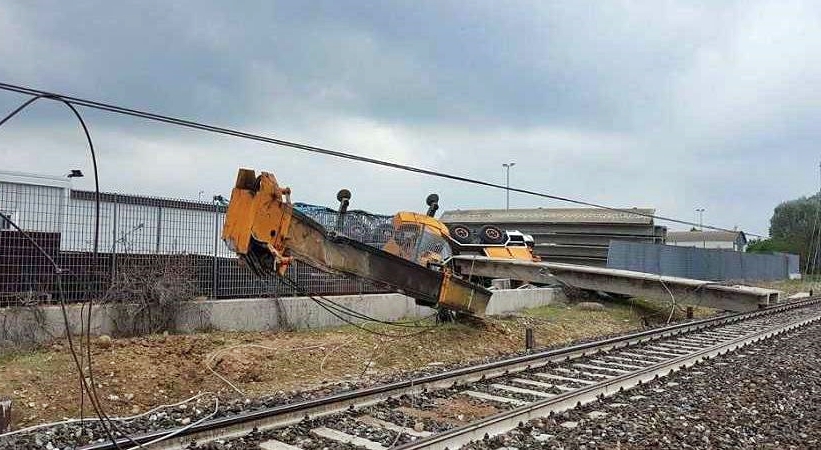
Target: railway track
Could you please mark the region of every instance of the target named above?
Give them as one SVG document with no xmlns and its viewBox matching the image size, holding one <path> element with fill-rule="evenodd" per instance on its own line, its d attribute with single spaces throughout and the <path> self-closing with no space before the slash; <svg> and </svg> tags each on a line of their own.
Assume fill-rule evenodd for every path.
<svg viewBox="0 0 821 450">
<path fill-rule="evenodd" d="M 394 383 L 207 421 L 190 428 L 166 430 L 120 440 L 122 449 L 153 442 L 151 449 L 219 448 L 279 450 L 363 448 L 377 450 L 386 448 L 409 449 L 455 449 L 475 440 L 507 432 L 528 420 L 573 408 L 690 366 L 700 361 L 821 320 L 821 298 L 812 298 L 759 311 L 696 321 L 450 371 Z M 86 446 L 83 450 L 100 450 L 117 448 L 109 442 Z M 156 442 L 170 433 L 177 433 L 171 438 Z"/>
</svg>

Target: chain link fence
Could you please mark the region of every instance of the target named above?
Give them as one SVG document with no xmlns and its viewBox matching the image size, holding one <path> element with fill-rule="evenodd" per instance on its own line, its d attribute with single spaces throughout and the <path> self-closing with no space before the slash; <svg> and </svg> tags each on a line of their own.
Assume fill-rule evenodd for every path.
<svg viewBox="0 0 821 450">
<path fill-rule="evenodd" d="M 54 186 L 0 182 L 0 210 L 32 237 L 63 271 L 60 280 L 48 258 L 8 223 L 0 219 L 0 306 L 8 306 L 58 302 L 60 296 L 69 301 L 103 297 L 126 276 L 156 277 L 170 273 L 178 275 L 168 279 L 187 283 L 194 297 L 229 298 L 272 296 L 290 296 L 300 294 L 276 278 L 262 279 L 255 276 L 227 248 L 220 238 L 227 208 L 218 201 L 195 201 L 105 193 L 100 195 L 99 230 L 95 240 L 95 193 Z M 297 262 L 289 268 L 289 277 L 306 291 L 321 295 L 384 292 L 384 288 L 338 274 L 329 274 Z M 391 217 L 373 215 L 362 212 L 350 212 L 342 232 L 366 243 L 377 234 L 363 234 L 363 223 L 385 224 Z M 327 208 L 299 204 L 295 206 L 330 230 L 335 230 L 338 213 Z"/>
</svg>

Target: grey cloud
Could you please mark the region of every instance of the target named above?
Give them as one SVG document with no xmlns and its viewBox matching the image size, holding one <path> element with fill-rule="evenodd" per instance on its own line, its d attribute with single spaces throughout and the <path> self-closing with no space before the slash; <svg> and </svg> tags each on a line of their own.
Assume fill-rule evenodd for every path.
<svg viewBox="0 0 821 450">
<path fill-rule="evenodd" d="M 820 64 L 813 54 L 821 39 L 818 8 L 811 2 L 644 3 L 512 2 L 262 2 L 231 5 L 214 2 L 19 2 L 0 5 L 0 24 L 6 37 L 0 43 L 0 79 L 157 111 L 501 182 L 501 162 L 515 160 L 513 185 L 622 206 L 656 206 L 662 214 L 690 218 L 694 207 L 705 206 L 709 222 L 764 231 L 773 205 L 815 190 L 817 181 L 811 162 L 816 159 Z M 439 190 L 448 207 L 503 206 L 503 193 L 379 169 L 87 111 L 99 146 L 107 189 L 192 198 L 199 190 L 225 192 L 239 165 L 281 171 L 304 200 L 330 204 L 337 187 L 354 187 L 358 207 L 388 212 L 398 208 L 417 208 L 427 192 Z M 73 124 L 59 108 L 39 105 L 0 131 L 0 157 L 8 169 L 59 173 L 75 161 L 67 148 L 82 148 L 82 140 L 72 136 Z M 555 202 L 513 195 L 514 206 L 556 206 Z M 0 108 L 9 109 L 23 98 L 0 93 Z"/>
</svg>

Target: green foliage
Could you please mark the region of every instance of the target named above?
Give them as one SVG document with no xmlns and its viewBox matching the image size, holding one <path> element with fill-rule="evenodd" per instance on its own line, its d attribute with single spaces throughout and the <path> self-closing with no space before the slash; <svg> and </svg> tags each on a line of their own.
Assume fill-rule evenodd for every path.
<svg viewBox="0 0 821 450">
<path fill-rule="evenodd" d="M 750 241 L 747 246 L 746 251 L 752 253 L 767 253 L 780 252 L 795 253 L 784 246 L 784 244 L 771 238 L 765 239 L 755 239 Z"/>
<path fill-rule="evenodd" d="M 819 197 L 815 195 L 810 197 L 804 197 L 784 202 L 776 207 L 771 218 L 770 233 L 771 238 L 756 244 L 755 249 L 768 249 L 768 251 L 779 251 L 800 254 L 804 267 L 812 256 L 812 248 L 818 244 L 818 235 L 821 224 L 821 209 L 819 205 Z"/>
</svg>

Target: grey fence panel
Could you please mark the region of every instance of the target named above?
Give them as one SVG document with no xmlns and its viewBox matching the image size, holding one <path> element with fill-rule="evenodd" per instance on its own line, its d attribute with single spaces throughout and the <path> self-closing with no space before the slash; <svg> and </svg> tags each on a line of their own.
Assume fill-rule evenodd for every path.
<svg viewBox="0 0 821 450">
<path fill-rule="evenodd" d="M 112 293 L 127 292 L 137 280 L 144 285 L 154 279 L 170 283 L 184 283 L 193 296 L 217 298 L 300 295 L 305 292 L 321 295 L 386 292 L 386 287 L 338 274 L 327 273 L 298 262 L 289 267 L 288 275 L 303 289 L 299 292 L 275 277 L 261 279 L 253 275 L 225 245 L 220 238 L 227 208 L 214 202 L 171 199 L 106 193 L 101 194 L 99 232 L 97 239 L 98 254 L 94 256 L 95 228 L 95 194 L 91 192 L 1 182 L 0 187 L 0 209 L 25 231 L 64 270 L 59 282 L 54 269 L 47 258 L 19 232 L 4 221 L 0 224 L 0 307 L 40 303 L 55 303 L 61 298 L 76 301 L 92 298 L 116 301 Z M 390 222 L 390 218 L 352 210 L 341 232 L 368 243 Z M 337 212 L 326 208 L 301 205 L 330 229 L 337 224 Z"/>
<path fill-rule="evenodd" d="M 619 241 L 611 241 L 608 253 L 607 268 L 630 270 L 670 276 L 716 281 L 747 280 L 774 280 L 785 279 L 799 274 L 799 260 L 797 255 L 780 253 L 772 254 L 754 254 L 722 249 L 706 249 L 694 247 L 681 247 L 655 244 Z"/>
</svg>

